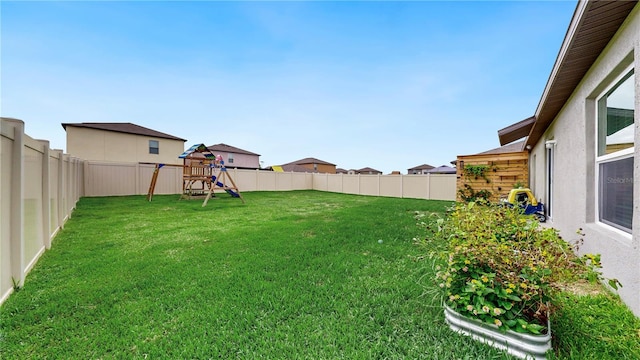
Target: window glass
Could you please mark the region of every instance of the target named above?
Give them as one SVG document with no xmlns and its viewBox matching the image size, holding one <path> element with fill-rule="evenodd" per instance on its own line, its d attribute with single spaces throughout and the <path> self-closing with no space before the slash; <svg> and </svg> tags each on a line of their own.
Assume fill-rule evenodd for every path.
<svg viewBox="0 0 640 360">
<path fill-rule="evenodd" d="M 631 231 L 632 227 L 633 201 L 633 157 L 629 157 L 621 160 L 606 162 L 600 164 L 600 192 L 599 196 L 600 202 L 600 207 L 599 217 L 600 221 L 626 231 Z"/>
<path fill-rule="evenodd" d="M 227 159 L 228 159 L 228 163 L 234 163 L 234 157 L 232 153 L 229 153 Z"/>
<path fill-rule="evenodd" d="M 152 154 L 159 154 L 159 142 L 155 140 L 149 140 L 149 153 Z"/>
<path fill-rule="evenodd" d="M 634 74 L 633 71 L 628 74 L 616 85 L 598 101 L 598 155 L 601 156 L 617 152 L 634 146 Z"/>
<path fill-rule="evenodd" d="M 600 222 L 631 233 L 633 222 L 633 180 L 635 129 L 634 130 L 635 79 L 633 69 L 625 75 L 597 101 L 597 155 L 596 162 L 598 170 L 598 218 Z"/>
</svg>

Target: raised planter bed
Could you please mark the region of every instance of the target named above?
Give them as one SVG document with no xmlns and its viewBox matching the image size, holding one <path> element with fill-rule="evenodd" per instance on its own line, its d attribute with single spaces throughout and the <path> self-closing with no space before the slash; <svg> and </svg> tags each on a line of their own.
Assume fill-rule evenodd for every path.
<svg viewBox="0 0 640 360">
<path fill-rule="evenodd" d="M 510 330 L 505 332 L 501 330 L 495 325 L 487 324 L 481 321 L 463 316 L 452 309 L 445 305 L 445 319 L 451 329 L 499 349 L 505 350 L 512 355 L 522 359 L 529 359 L 542 360 L 546 359 L 545 353 L 551 349 L 551 333 L 549 323 L 547 327 L 548 333 L 543 335 L 535 335 L 518 333 Z"/>
</svg>

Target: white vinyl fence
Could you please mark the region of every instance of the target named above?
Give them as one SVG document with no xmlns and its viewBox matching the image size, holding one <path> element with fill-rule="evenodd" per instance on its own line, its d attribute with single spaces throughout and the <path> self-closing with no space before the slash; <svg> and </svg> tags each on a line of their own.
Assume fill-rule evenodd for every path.
<svg viewBox="0 0 640 360">
<path fill-rule="evenodd" d="M 362 195 L 443 200 L 455 201 L 456 189 L 456 174 L 401 175 L 361 175 L 278 172 L 255 170 L 228 169 L 228 173 L 232 178 L 241 192 L 264 191 L 315 190 Z M 110 163 L 91 161 L 84 161 L 85 182 L 84 187 L 86 196 L 140 195 L 147 194 L 155 166 L 147 164 L 129 163 Z M 160 168 L 154 194 L 180 194 L 182 190 L 182 167 L 165 166 Z"/>
<path fill-rule="evenodd" d="M 83 168 L 79 159 L 69 157 L 60 150 L 50 150 L 48 141 L 32 139 L 24 133 L 24 125 L 23 121 L 1 117 L 0 139 L 0 304 L 8 297 L 16 286 L 22 286 L 25 277 L 45 250 L 51 247 L 51 240 L 69 217 L 82 192 L 83 176 Z"/>
</svg>

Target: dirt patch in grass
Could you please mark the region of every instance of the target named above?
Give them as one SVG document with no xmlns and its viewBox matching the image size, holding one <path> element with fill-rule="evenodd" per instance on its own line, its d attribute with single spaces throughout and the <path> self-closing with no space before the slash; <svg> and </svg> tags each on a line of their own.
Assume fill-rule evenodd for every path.
<svg viewBox="0 0 640 360">
<path fill-rule="evenodd" d="M 573 282 L 561 285 L 561 290 L 570 294 L 578 296 L 590 296 L 605 295 L 609 293 L 604 288 L 602 284 L 597 283 L 593 283 L 586 280 L 579 280 Z"/>
</svg>

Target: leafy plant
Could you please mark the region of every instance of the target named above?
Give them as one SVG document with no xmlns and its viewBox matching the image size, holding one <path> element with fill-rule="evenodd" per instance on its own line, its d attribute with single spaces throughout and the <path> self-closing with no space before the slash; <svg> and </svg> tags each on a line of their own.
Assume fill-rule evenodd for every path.
<svg viewBox="0 0 640 360">
<path fill-rule="evenodd" d="M 486 174 L 487 170 L 489 170 L 489 165 L 483 164 L 465 164 L 463 170 L 465 175 L 469 177 L 474 177 L 475 179 L 482 178 L 486 179 L 488 181 L 485 174 Z"/>
<path fill-rule="evenodd" d="M 540 334 L 546 331 L 548 314 L 553 310 L 550 304 L 552 294 L 564 283 L 593 272 L 587 264 L 598 258 L 591 255 L 588 261 L 577 257 L 554 228 L 541 228 L 536 220 L 523 215 L 520 209 L 497 206 L 476 206 L 475 202 L 455 205 L 446 218 L 438 218 L 436 238 L 446 243 L 446 250 L 441 257 L 436 276 L 437 285 L 442 289 L 445 303 L 454 310 L 466 316 L 478 319 L 486 323 L 493 324 L 504 330 L 508 329 L 523 333 Z"/>
<path fill-rule="evenodd" d="M 491 191 L 484 189 L 476 191 L 468 184 L 464 184 L 462 189 L 458 190 L 458 193 L 461 200 L 465 202 L 489 202 L 492 195 Z"/>
</svg>

